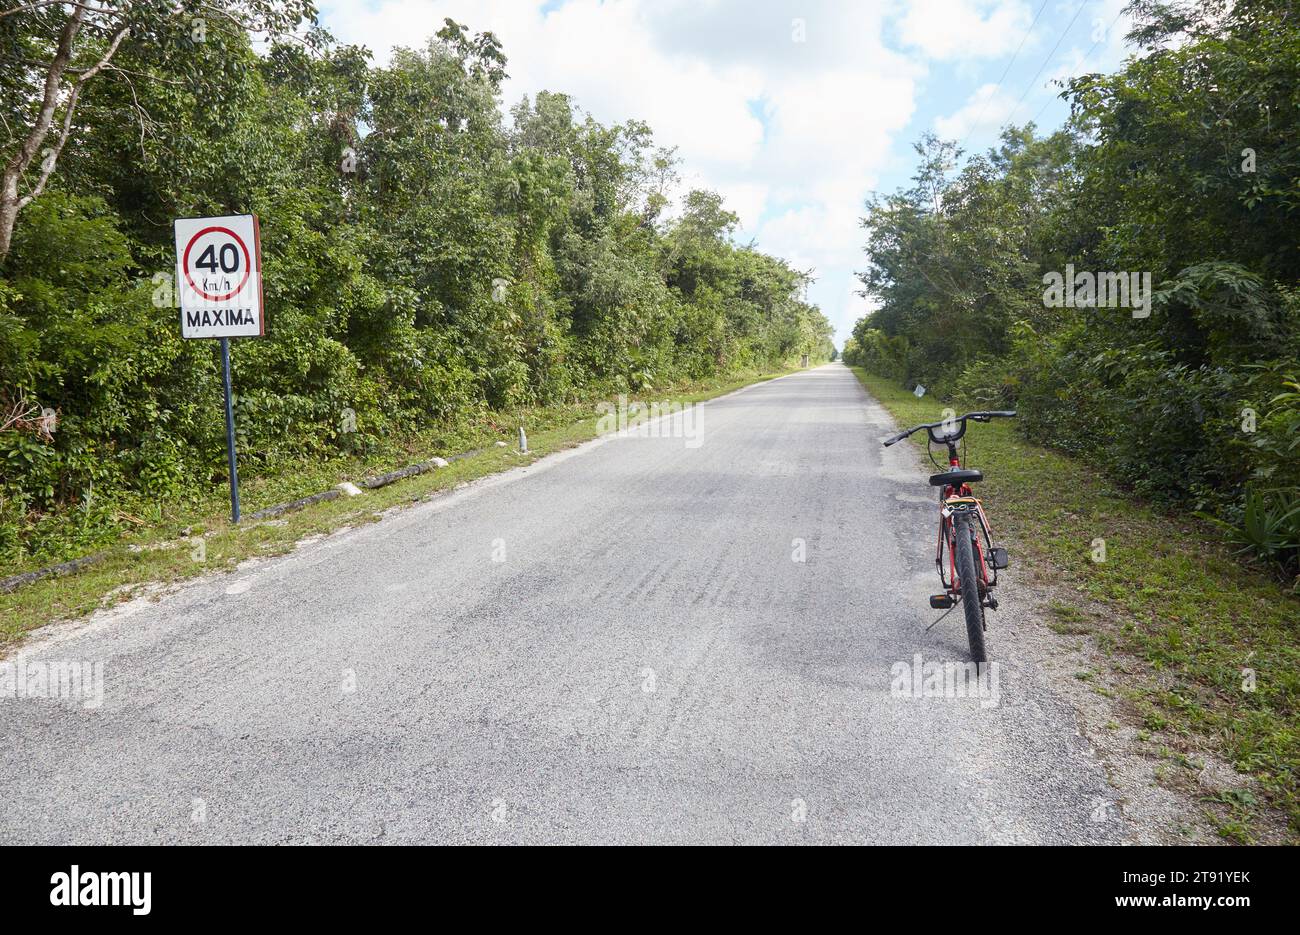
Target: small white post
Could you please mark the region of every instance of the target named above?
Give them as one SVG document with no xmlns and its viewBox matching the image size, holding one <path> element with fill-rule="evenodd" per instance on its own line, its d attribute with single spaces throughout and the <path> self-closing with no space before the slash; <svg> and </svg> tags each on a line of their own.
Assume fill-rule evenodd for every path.
<svg viewBox="0 0 1300 935">
<path fill-rule="evenodd" d="M 528 453 L 528 446 L 526 434 L 524 428 L 520 425 L 519 432 L 519 449 L 521 453 Z"/>
</svg>

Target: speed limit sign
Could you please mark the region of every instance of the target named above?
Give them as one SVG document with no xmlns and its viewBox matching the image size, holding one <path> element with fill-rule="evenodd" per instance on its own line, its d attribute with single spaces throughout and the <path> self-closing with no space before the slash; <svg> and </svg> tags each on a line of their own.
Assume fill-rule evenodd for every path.
<svg viewBox="0 0 1300 935">
<path fill-rule="evenodd" d="M 262 336 L 265 332 L 262 296 L 260 244 L 258 221 L 255 215 L 175 219 L 174 224 L 177 259 L 177 285 L 180 298 L 182 337 L 188 339 L 251 336 Z"/>
<path fill-rule="evenodd" d="M 265 330 L 262 294 L 260 236 L 257 216 L 253 215 L 176 219 L 174 223 L 177 269 L 176 278 L 181 314 L 181 333 L 183 338 L 216 338 L 220 340 L 232 521 L 238 524 L 241 514 L 239 493 L 229 337 L 262 336 Z"/>
</svg>

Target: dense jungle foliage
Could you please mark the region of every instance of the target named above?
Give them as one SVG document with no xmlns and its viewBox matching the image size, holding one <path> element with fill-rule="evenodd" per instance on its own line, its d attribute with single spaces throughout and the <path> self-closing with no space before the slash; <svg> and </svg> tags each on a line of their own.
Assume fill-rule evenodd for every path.
<svg viewBox="0 0 1300 935">
<path fill-rule="evenodd" d="M 1063 130 L 1041 137 L 1032 126 L 1006 128 L 996 149 L 971 157 L 954 177 L 957 146 L 929 135 L 917 145 L 920 162 L 913 188 L 870 200 L 866 210 L 868 268 L 860 277 L 877 310 L 857 323 L 843 358 L 911 386 L 919 381 L 945 399 L 1019 410 L 1022 433 L 1100 464 L 1142 496 L 1203 511 L 1228 527 L 1240 548 L 1268 561 L 1293 580 L 1300 568 L 1300 6 L 1274 0 L 1169 4 L 1143 1 L 1129 5 L 1138 25 L 1128 37 L 1136 52 L 1116 74 L 1088 74 L 1067 83 L 1072 118 Z M 1048 294 L 1053 274 L 1065 277 L 1068 265 L 1079 273 L 1151 273 L 1153 287 L 1148 318 L 1128 307 L 1058 307 Z"/>
<path fill-rule="evenodd" d="M 0 250 L 0 561 L 31 555 L 34 529 L 68 511 L 84 511 L 84 523 L 110 530 L 118 497 L 181 498 L 196 485 L 224 483 L 224 428 L 216 341 L 182 341 L 172 297 L 173 217 L 248 213 L 260 216 L 265 269 L 266 338 L 232 341 L 244 473 L 290 470 L 297 459 L 347 451 L 428 425 L 619 392 L 650 396 L 674 383 L 832 354 L 829 323 L 802 299 L 808 275 L 733 239 L 737 219 L 712 192 L 696 191 L 672 205 L 676 159 L 641 122 L 600 125 L 561 93 L 542 92 L 502 113 L 500 90 L 509 63 L 497 39 L 449 21 L 428 47 L 397 51 L 381 68 L 364 48 L 336 44 L 318 28 L 306 2 L 110 2 L 90 7 L 0 1 L 0 95 L 5 183 L 0 213 L 17 217 Z M 71 32 L 48 131 L 31 153 L 24 146 L 39 122 L 45 85 Z"/>
</svg>

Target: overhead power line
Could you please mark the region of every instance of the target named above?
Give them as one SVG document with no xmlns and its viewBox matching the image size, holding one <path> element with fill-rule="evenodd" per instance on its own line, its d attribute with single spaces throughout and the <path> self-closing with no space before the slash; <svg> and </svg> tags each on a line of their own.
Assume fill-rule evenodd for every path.
<svg viewBox="0 0 1300 935">
<path fill-rule="evenodd" d="M 958 148 L 963 149 L 973 132 L 979 127 L 990 102 L 995 97 L 1003 82 L 1009 73 L 1033 28 L 1050 0 L 1044 0 L 1025 31 L 1016 49 L 995 86 L 993 91 L 985 100 L 976 119 L 971 125 Z"/>
<path fill-rule="evenodd" d="M 1073 16 L 1044 60 L 1026 86 L 1023 92 L 1002 126 L 1004 128 L 1010 125 L 1012 119 L 1043 71 L 1047 66 L 1085 8 L 1091 0 L 1083 0 Z"/>
<path fill-rule="evenodd" d="M 1104 41 L 1106 36 L 1115 25 L 1124 12 L 1122 7 L 1107 27 L 1102 38 L 1095 41 L 1082 58 L 1078 64 L 1081 66 L 1086 63 L 1098 46 Z M 1047 108 L 1057 96 L 1054 95 L 1047 100 L 1038 111 L 1033 118 L 1031 122 L 1037 124 L 1038 120 Z"/>
</svg>

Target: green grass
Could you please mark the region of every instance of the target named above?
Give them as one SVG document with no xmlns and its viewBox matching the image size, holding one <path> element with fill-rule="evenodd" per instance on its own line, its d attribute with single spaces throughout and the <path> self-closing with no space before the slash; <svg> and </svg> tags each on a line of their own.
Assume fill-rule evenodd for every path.
<svg viewBox="0 0 1300 935">
<path fill-rule="evenodd" d="M 1047 625 L 1059 634 L 1089 634 L 1111 659 L 1115 675 L 1127 686 L 1126 702 L 1136 718 L 1185 753 L 1207 745 L 1238 770 L 1257 781 L 1266 802 L 1248 794 L 1219 796 L 1216 824 L 1224 838 L 1242 843 L 1256 840 L 1262 827 L 1284 814 L 1291 842 L 1300 842 L 1300 602 L 1265 573 L 1234 560 L 1215 529 L 1187 514 L 1170 513 L 1133 499 L 1087 465 L 1018 436 L 1012 419 L 984 424 L 972 424 L 967 435 L 969 465 L 986 473 L 980 491 L 995 530 L 1011 549 L 1016 574 L 1029 584 L 1052 588 Z M 861 382 L 902 427 L 941 419 L 945 402 L 929 397 L 919 399 L 893 381 L 853 368 Z M 1105 561 L 1094 561 L 1094 540 L 1105 540 Z M 1254 670 L 1254 688 L 1248 691 L 1246 670 Z M 912 437 L 923 448 L 924 432 Z"/>
<path fill-rule="evenodd" d="M 410 440 L 400 462 L 383 463 L 377 459 L 341 459 L 321 464 L 302 464 L 241 487 L 241 504 L 245 516 L 261 508 L 329 489 L 339 482 L 380 474 L 412 463 L 486 446 L 481 454 L 453 462 L 449 466 L 355 496 L 324 502 L 263 522 L 229 523 L 228 493 L 224 483 L 206 491 L 200 504 L 153 503 L 142 523 L 105 550 L 107 558 L 75 574 L 43 580 L 0 595 L 0 655 L 14 648 L 29 631 L 53 622 L 81 617 L 101 607 L 129 600 L 148 584 L 168 583 L 227 568 L 249 558 L 288 552 L 301 538 L 379 519 L 380 513 L 480 477 L 521 465 L 596 437 L 598 416 L 594 403 L 531 410 L 524 415 L 530 452 L 517 452 L 517 420 L 486 423 L 430 448 Z M 794 371 L 768 373 L 747 373 L 633 396 L 645 402 L 671 400 L 686 403 L 701 401 Z M 495 447 L 496 440 L 507 441 L 507 447 Z"/>
</svg>

